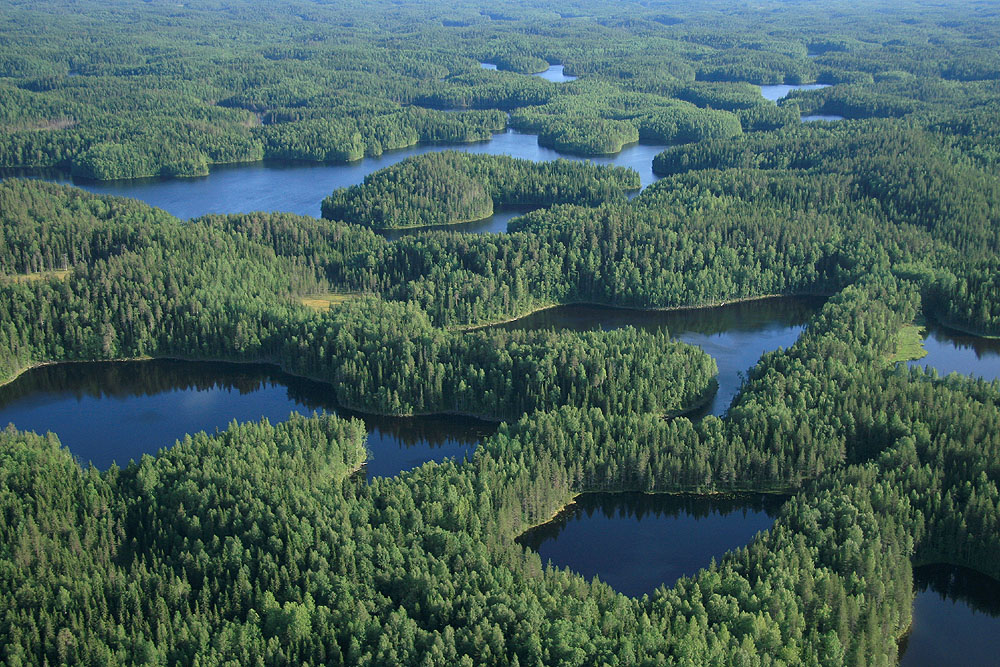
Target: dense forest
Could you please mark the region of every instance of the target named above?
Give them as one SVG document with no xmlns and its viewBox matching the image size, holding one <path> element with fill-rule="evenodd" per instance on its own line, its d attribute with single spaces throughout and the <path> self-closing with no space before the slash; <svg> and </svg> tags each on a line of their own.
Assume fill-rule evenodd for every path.
<svg viewBox="0 0 1000 667">
<path fill-rule="evenodd" d="M 329 195 L 321 219 L 278 212 L 209 215 L 184 221 L 140 202 L 16 176 L 0 181 L 0 383 L 40 363 L 154 357 L 276 363 L 290 373 L 322 380 L 342 406 L 387 415 L 470 414 L 502 422 L 466 462 L 450 460 L 367 482 L 354 474 L 367 458 L 363 423 L 330 415 L 231 424 L 225 432 L 192 434 L 155 455 L 102 471 L 80 465 L 55 435 L 0 429 L 0 659 L 4 664 L 893 665 L 911 621 L 913 566 L 944 561 L 1000 578 L 1000 383 L 894 365 L 902 330 L 924 317 L 982 336 L 1000 336 L 1000 157 L 1000 15 L 990 3 L 825 3 L 558 4 L 236 2 L 232 3 L 0 2 L 0 166 L 59 167 L 86 179 L 198 176 L 216 164 L 274 159 L 344 162 L 419 143 L 481 141 L 510 125 L 564 152 L 607 155 L 637 140 L 671 145 L 652 164 L 660 179 L 636 196 L 638 173 L 626 169 L 447 152 L 415 156 Z M 637 599 L 545 562 L 514 539 L 585 492 L 773 492 L 790 495 L 771 529 L 678 583 Z M 685 417 L 715 390 L 716 362 L 663 331 L 520 331 L 488 326 L 547 306 L 580 302 L 632 308 L 677 308 L 796 293 L 830 296 L 793 346 L 763 355 L 724 416 Z M 375 229 L 435 226 L 484 217 L 506 205 L 539 206 L 498 235 L 463 234 L 444 227 L 389 241 Z M 769 103 L 756 84 L 830 84 Z M 533 76 L 552 64 L 579 78 L 561 84 Z M 322 310 L 302 302 L 316 294 L 343 297 Z M 843 115 L 834 123 L 799 123 L 811 113 Z"/>
<path fill-rule="evenodd" d="M 560 203 L 594 206 L 609 201 L 625 201 L 625 191 L 640 189 L 639 175 L 634 171 L 619 167 L 606 167 L 563 160 L 539 163 L 507 157 L 446 152 L 414 157 L 368 176 L 362 185 L 341 189 L 322 202 L 323 218 L 346 221 L 379 229 L 445 225 L 485 218 L 504 206 L 545 206 Z"/>
</svg>

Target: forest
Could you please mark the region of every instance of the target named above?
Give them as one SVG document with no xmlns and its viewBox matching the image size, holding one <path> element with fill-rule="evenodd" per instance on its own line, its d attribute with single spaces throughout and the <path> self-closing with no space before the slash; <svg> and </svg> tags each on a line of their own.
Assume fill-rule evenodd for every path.
<svg viewBox="0 0 1000 667">
<path fill-rule="evenodd" d="M 502 156 L 474 155 L 450 152 L 417 156 L 367 176 L 364 183 L 335 192 L 321 203 L 323 218 L 346 221 L 378 229 L 434 226 L 452 224 L 486 218 L 505 206 L 547 206 L 560 203 L 593 206 L 609 201 L 624 202 L 627 191 L 640 189 L 639 175 L 632 170 L 559 160 L 539 163 Z"/>
<path fill-rule="evenodd" d="M 1000 121 L 1000 14 L 992 3 L 807 3 L 521 3 L 516 5 L 238 0 L 195 4 L 0 0 L 0 360 L 0 384 L 44 363 L 157 357 L 276 364 L 289 373 L 327 382 L 339 406 L 382 415 L 468 414 L 500 423 L 466 461 L 429 462 L 393 477 L 358 477 L 368 455 L 362 421 L 324 414 L 236 423 L 217 433 L 193 433 L 159 452 L 107 470 L 81 465 L 55 435 L 0 424 L 0 662 L 6 664 L 405 665 L 895 665 L 913 618 L 913 567 L 948 562 L 1000 579 L 1000 383 L 895 364 L 901 330 L 927 319 L 982 337 L 1000 337 Z M 585 492 L 778 493 L 789 496 L 771 529 L 675 583 L 637 598 L 548 563 L 515 540 Z M 33 170 L 52 167 L 87 182 L 127 178 L 198 178 L 220 164 L 274 160 L 344 163 L 419 144 L 479 142 L 511 127 L 567 154 L 606 155 L 637 141 L 666 145 L 651 165 L 659 180 L 641 190 L 636 170 L 565 160 L 539 162 L 447 150 L 411 157 L 328 194 L 319 218 L 278 211 L 218 213 L 182 220 L 142 202 L 47 182 Z M 701 348 L 644 329 L 517 331 L 492 326 L 553 305 L 579 303 L 648 310 L 707 306 L 775 295 L 828 296 L 794 345 L 763 354 L 723 416 L 691 416 L 716 387 L 717 362 Z M 464 234 L 450 225 L 515 205 L 533 208 L 500 234 Z M 828 83 L 771 103 L 758 85 Z M 534 76 L 556 63 L 576 80 L 558 83 Z M 305 305 L 309 295 L 338 295 L 328 309 Z M 803 113 L 844 116 L 836 122 L 800 123 Z M 391 241 L 379 230 L 427 228 Z"/>
</svg>

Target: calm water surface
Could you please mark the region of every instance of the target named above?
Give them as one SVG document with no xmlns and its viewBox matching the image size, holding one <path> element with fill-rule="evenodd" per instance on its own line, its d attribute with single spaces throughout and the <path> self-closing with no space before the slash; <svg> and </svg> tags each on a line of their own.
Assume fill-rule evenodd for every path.
<svg viewBox="0 0 1000 667">
<path fill-rule="evenodd" d="M 820 115 L 804 115 L 800 117 L 801 122 L 828 122 L 844 120 L 845 116 L 835 115 Z"/>
<path fill-rule="evenodd" d="M 534 75 L 549 81 L 557 83 L 569 82 L 577 79 L 577 77 L 564 74 L 564 65 L 551 65 L 548 69 L 543 72 L 538 73 Z"/>
<path fill-rule="evenodd" d="M 564 65 L 551 65 L 547 70 L 533 75 L 555 83 L 561 83 L 575 80 L 579 77 L 564 74 Z M 480 62 L 480 67 L 487 70 L 497 70 L 497 65 L 492 63 Z"/>
<path fill-rule="evenodd" d="M 793 85 L 782 84 L 778 85 L 764 85 L 760 86 L 762 96 L 766 99 L 776 102 L 785 97 L 791 92 L 795 90 L 814 90 L 829 87 L 829 84 L 807 84 Z"/>
<path fill-rule="evenodd" d="M 390 240 L 396 240 L 400 238 L 428 231 L 453 231 L 467 233 L 498 234 L 507 232 L 507 226 L 509 221 L 524 214 L 536 209 L 536 207 L 524 206 L 501 207 L 490 217 L 482 220 L 451 225 L 397 229 L 379 230 L 379 234 Z"/>
<path fill-rule="evenodd" d="M 538 552 L 544 562 L 550 561 L 558 567 L 567 567 L 589 579 L 596 576 L 620 592 L 635 597 L 652 592 L 661 585 L 672 586 L 680 577 L 693 575 L 730 550 L 748 543 L 760 531 L 769 529 L 784 501 L 782 497 L 756 495 L 728 498 L 675 495 L 625 493 L 621 494 L 583 494 L 555 520 L 521 535 L 518 542 Z"/>
<path fill-rule="evenodd" d="M 291 412 L 307 415 L 322 411 L 363 419 L 369 432 L 367 444 L 371 454 L 367 468 L 369 476 L 391 476 L 431 460 L 470 457 L 477 443 L 497 429 L 493 423 L 459 417 L 390 418 L 358 414 L 337 407 L 331 385 L 288 375 L 271 366 L 242 364 L 156 360 L 131 362 L 97 362 L 62 364 L 34 368 L 0 389 L 0 426 L 13 422 L 18 429 L 40 432 L 53 431 L 84 465 L 89 461 L 103 470 L 115 462 L 122 466 L 146 453 L 153 454 L 191 432 L 224 430 L 231 421 L 255 421 L 265 417 L 274 424 L 288 419 Z"/>
<path fill-rule="evenodd" d="M 667 146 L 636 144 L 625 148 L 614 156 L 587 158 L 565 154 L 538 145 L 537 135 L 508 130 L 497 134 L 489 141 L 467 144 L 447 144 L 423 145 L 387 152 L 378 157 L 363 159 L 353 163 L 332 165 L 312 162 L 268 162 L 215 166 L 206 177 L 179 179 L 138 179 L 121 181 L 99 182 L 73 179 L 66 170 L 5 170 L 4 175 L 34 177 L 55 182 L 75 185 L 92 192 L 134 198 L 163 209 L 183 220 L 211 213 L 244 213 L 254 211 L 279 211 L 319 217 L 321 201 L 335 189 L 360 184 L 367 175 L 415 155 L 446 150 L 476 154 L 509 155 L 538 162 L 562 158 L 577 161 L 588 160 L 600 164 L 630 167 L 639 172 L 643 188 L 658 179 L 652 172 L 652 159 Z M 506 220 L 497 220 L 487 230 L 470 228 L 466 231 L 506 231 Z"/>
<path fill-rule="evenodd" d="M 915 595 L 911 633 L 900 643 L 900 667 L 938 667 L 944 665 L 955 667 L 977 667 L 1000 664 L 1000 582 L 970 569 L 939 564 L 915 568 L 914 575 Z"/>
<path fill-rule="evenodd" d="M 804 329 L 807 322 L 822 306 L 824 299 L 816 297 L 783 297 L 727 305 L 718 307 L 667 311 L 645 311 L 581 305 L 562 306 L 545 310 L 499 326 L 510 329 L 568 329 L 580 331 L 598 329 L 608 330 L 628 326 L 653 331 L 666 328 L 673 338 L 698 346 L 715 359 L 719 368 L 719 389 L 711 404 L 694 417 L 706 414 L 723 415 L 742 384 L 742 374 L 755 364 L 764 352 L 791 346 Z"/>
<path fill-rule="evenodd" d="M 952 372 L 979 377 L 989 380 L 1000 379 L 1000 340 L 983 338 L 953 331 L 935 323 L 926 326 L 927 332 L 924 342 L 924 347 L 928 353 L 926 357 L 908 362 L 912 366 L 935 368 L 941 376 Z"/>
</svg>

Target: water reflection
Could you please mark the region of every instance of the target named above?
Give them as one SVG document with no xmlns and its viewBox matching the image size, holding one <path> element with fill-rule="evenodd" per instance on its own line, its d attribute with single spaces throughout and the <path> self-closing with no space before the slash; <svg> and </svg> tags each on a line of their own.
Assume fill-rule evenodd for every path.
<svg viewBox="0 0 1000 667">
<path fill-rule="evenodd" d="M 820 297 L 781 297 L 730 304 L 725 306 L 667 311 L 647 311 L 584 305 L 562 306 L 541 311 L 499 326 L 509 329 L 537 330 L 541 329 L 606 330 L 630 326 L 649 331 L 667 329 L 674 338 L 700 347 L 715 359 L 719 368 L 719 388 L 711 403 L 690 417 L 697 418 L 706 414 L 723 415 L 742 385 L 742 374 L 756 363 L 764 352 L 791 346 L 804 329 L 807 322 L 819 309 L 826 300 Z"/>
<path fill-rule="evenodd" d="M 553 521 L 531 530 L 518 538 L 518 542 L 538 552 L 544 562 L 551 560 L 554 565 L 569 568 L 588 578 L 596 576 L 623 594 L 634 596 L 650 593 L 660 585 L 671 586 L 681 577 L 692 575 L 732 549 L 746 544 L 760 531 L 770 528 L 785 498 L 758 494 L 726 497 L 627 493 L 611 494 L 584 494 Z"/>
<path fill-rule="evenodd" d="M 363 419 L 368 430 L 368 446 L 372 454 L 367 468 L 369 476 L 390 476 L 432 460 L 471 457 L 477 443 L 497 430 L 495 424 L 464 417 L 441 416 L 409 418 L 382 417 L 360 414 L 338 408 L 331 385 L 292 376 L 266 365 L 157 360 L 136 362 L 95 362 L 59 364 L 32 369 L 0 389 L 0 424 L 14 423 L 21 430 L 52 431 L 84 463 L 90 461 L 100 468 L 108 468 L 114 460 L 121 466 L 145 453 L 153 454 L 189 433 L 225 429 L 230 422 L 267 419 L 274 423 L 286 420 L 291 412 L 305 415 L 323 411 Z"/>
<path fill-rule="evenodd" d="M 942 376 L 953 372 L 993 380 L 1000 379 L 1000 340 L 983 338 L 951 330 L 937 323 L 931 323 L 926 326 L 927 334 L 924 340 L 924 346 L 928 354 L 921 359 L 910 361 L 908 365 L 935 368 Z"/>
<path fill-rule="evenodd" d="M 97 194 L 116 195 L 138 199 L 183 219 L 192 218 L 211 213 L 224 214 L 258 211 L 279 211 L 314 216 L 320 215 L 320 202 L 336 189 L 362 183 L 365 176 L 415 155 L 450 150 L 473 154 L 508 155 L 537 162 L 561 158 L 576 161 L 588 160 L 596 164 L 630 167 L 639 172 L 642 188 L 659 179 L 652 171 L 653 158 L 668 147 L 661 145 L 635 144 L 612 156 L 589 158 L 562 153 L 538 145 L 537 136 L 509 129 L 484 142 L 460 144 L 425 144 L 393 151 L 347 164 L 277 161 L 213 166 L 208 176 L 185 179 L 141 179 L 96 182 L 73 178 L 65 169 L 0 169 L 0 176 L 37 178 L 58 183 L 71 184 Z M 491 232 L 505 231 L 498 224 Z"/>
<path fill-rule="evenodd" d="M 900 644 L 900 667 L 929 667 L 943 665 L 958 667 L 996 664 L 1000 655 L 1000 582 L 970 569 L 942 564 L 936 564 L 914 568 L 915 595 L 911 631 Z"/>
</svg>

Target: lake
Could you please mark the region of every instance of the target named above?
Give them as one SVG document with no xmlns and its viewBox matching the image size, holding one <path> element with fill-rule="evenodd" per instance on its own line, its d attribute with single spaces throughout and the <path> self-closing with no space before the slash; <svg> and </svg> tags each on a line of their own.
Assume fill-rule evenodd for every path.
<svg viewBox="0 0 1000 667">
<path fill-rule="evenodd" d="M 796 85 L 781 84 L 777 85 L 759 85 L 763 98 L 776 102 L 785 97 L 791 92 L 795 90 L 814 90 L 829 87 L 829 84 L 802 84 Z"/>
<path fill-rule="evenodd" d="M 1000 379 L 1000 340 L 983 338 L 951 330 L 939 324 L 931 322 L 925 327 L 927 332 L 924 342 L 924 347 L 928 353 L 926 357 L 908 362 L 912 366 L 936 368 L 940 375 L 946 375 L 952 372 L 979 377 L 989 380 Z"/>
<path fill-rule="evenodd" d="M 564 65 L 551 65 L 548 69 L 542 72 L 533 75 L 555 83 L 562 83 L 576 80 L 578 77 L 568 75 L 564 74 Z"/>
<path fill-rule="evenodd" d="M 66 363 L 33 368 L 0 389 L 0 426 L 12 422 L 19 429 L 40 432 L 53 431 L 82 463 L 91 462 L 102 470 L 117 462 L 121 467 L 145 453 L 154 454 L 190 432 L 224 430 L 231 421 L 255 421 L 265 418 L 274 423 L 286 420 L 292 412 L 306 415 L 322 411 L 364 420 L 368 433 L 369 460 L 367 467 L 368 476 L 392 476 L 431 460 L 471 457 L 477 443 L 497 430 L 495 424 L 464 417 L 446 416 L 404 418 L 363 415 L 337 407 L 331 385 L 285 374 L 272 365 L 154 360 L 150 361 Z"/>
<path fill-rule="evenodd" d="M 555 83 L 562 83 L 575 80 L 579 77 L 564 74 L 564 65 L 550 65 L 545 71 L 533 74 L 533 75 Z M 497 70 L 497 65 L 492 63 L 484 62 L 480 62 L 480 67 L 487 70 Z"/>
<path fill-rule="evenodd" d="M 723 306 L 665 311 L 650 311 L 583 305 L 561 306 L 540 311 L 514 321 L 497 325 L 509 329 L 568 329 L 580 331 L 596 329 L 606 330 L 630 326 L 650 331 L 666 328 L 673 338 L 698 346 L 715 359 L 719 368 L 719 389 L 711 403 L 691 417 L 707 414 L 723 415 L 742 385 L 742 374 L 755 364 L 764 352 L 791 346 L 803 331 L 807 322 L 819 309 L 825 300 L 819 297 L 779 297 L 736 303 Z"/>
<path fill-rule="evenodd" d="M 936 564 L 914 568 L 915 594 L 911 632 L 900 643 L 900 667 L 937 667 L 944 664 L 953 667 L 976 667 L 999 664 L 1000 660 L 1000 582 L 971 569 L 941 564 Z"/>
<path fill-rule="evenodd" d="M 668 147 L 661 145 L 632 144 L 613 156 L 587 158 L 561 153 L 538 145 L 537 136 L 509 129 L 494 135 L 490 141 L 461 144 L 422 144 L 345 164 L 275 161 L 214 166 L 208 176 L 182 179 L 140 179 L 100 182 L 75 179 L 65 170 L 13 169 L 4 170 L 4 175 L 41 178 L 45 180 L 73 185 L 95 193 L 134 198 L 163 209 L 183 220 L 211 213 L 243 213 L 255 211 L 279 211 L 319 217 L 321 201 L 336 189 L 362 183 L 365 176 L 415 155 L 447 150 L 476 154 L 508 155 L 537 162 L 560 158 L 633 168 L 639 172 L 642 186 L 647 186 L 658 179 L 652 172 L 653 157 Z M 468 231 L 506 231 L 505 220 L 496 222 L 486 230 L 469 227 Z"/>
<path fill-rule="evenodd" d="M 519 543 L 538 552 L 542 560 L 559 567 L 567 567 L 589 579 L 596 576 L 619 592 L 635 597 L 650 593 L 661 585 L 672 587 L 680 577 L 693 575 L 727 552 L 750 542 L 757 533 L 770 528 L 785 499 L 777 496 L 753 495 L 728 497 L 627 493 L 582 495 L 553 521 L 533 529 L 518 538 Z"/>
</svg>

